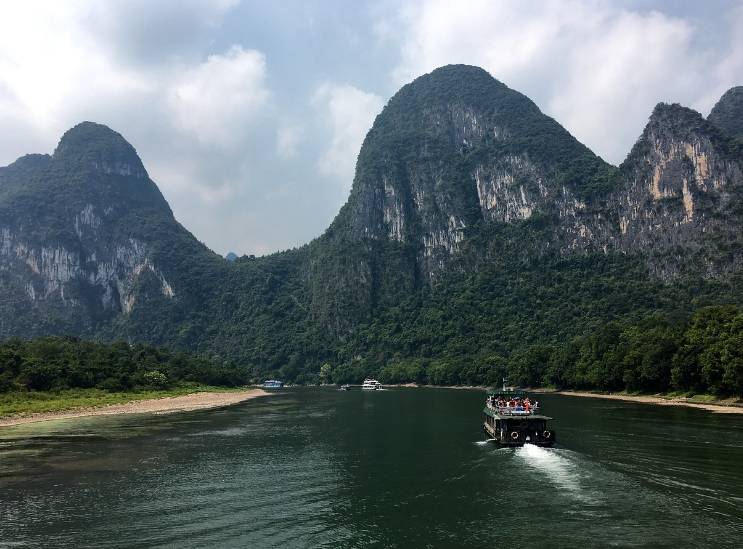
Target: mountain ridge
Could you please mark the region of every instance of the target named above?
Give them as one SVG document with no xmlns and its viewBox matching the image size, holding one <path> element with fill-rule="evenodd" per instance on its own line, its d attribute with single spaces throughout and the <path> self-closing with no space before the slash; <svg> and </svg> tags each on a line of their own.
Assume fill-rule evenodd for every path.
<svg viewBox="0 0 743 549">
<path fill-rule="evenodd" d="M 229 261 L 213 253 L 178 223 L 132 147 L 119 133 L 88 121 L 66 132 L 53 155 L 28 155 L 0 171 L 0 290 L 12 299 L 0 306 L 0 337 L 61 333 L 164 344 L 246 364 L 256 372 L 273 372 L 291 380 L 312 375 L 326 359 L 351 369 L 367 353 L 366 372 L 398 358 L 454 353 L 458 369 L 464 357 L 507 356 L 538 334 L 546 340 L 572 335 L 608 318 L 648 311 L 689 311 L 693 304 L 740 301 L 738 283 L 741 261 L 740 214 L 741 158 L 732 138 L 696 112 L 677 105 L 658 104 L 641 136 L 618 168 L 603 161 L 528 99 L 477 67 L 445 66 L 403 87 L 378 116 L 362 145 L 350 197 L 323 235 L 295 250 L 255 258 L 246 256 Z M 463 307 L 438 336 L 444 343 L 432 343 L 423 319 L 440 319 L 443 311 Z M 628 304 L 602 293 L 630 295 Z M 592 300 L 606 301 L 603 310 L 595 308 Z M 525 309 L 513 306 L 517 295 Z"/>
</svg>

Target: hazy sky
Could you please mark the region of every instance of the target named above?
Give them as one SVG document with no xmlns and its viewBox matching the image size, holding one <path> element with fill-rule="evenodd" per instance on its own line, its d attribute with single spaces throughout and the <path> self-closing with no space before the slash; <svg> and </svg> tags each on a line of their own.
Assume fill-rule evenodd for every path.
<svg viewBox="0 0 743 549">
<path fill-rule="evenodd" d="M 133 144 L 172 207 L 178 220 L 215 251 L 261 254 L 300 245 L 322 233 L 347 197 L 360 143 L 380 109 L 402 84 L 445 63 L 464 63 L 482 66 L 498 79 L 524 93 L 603 158 L 619 164 L 637 138 L 656 102 L 680 102 L 706 114 L 725 89 L 743 82 L 743 1 L 542 1 L 426 1 L 416 2 L 197 0 L 4 1 L 0 2 L 0 166 L 28 152 L 51 152 L 64 131 L 83 119 L 108 124 Z"/>
</svg>

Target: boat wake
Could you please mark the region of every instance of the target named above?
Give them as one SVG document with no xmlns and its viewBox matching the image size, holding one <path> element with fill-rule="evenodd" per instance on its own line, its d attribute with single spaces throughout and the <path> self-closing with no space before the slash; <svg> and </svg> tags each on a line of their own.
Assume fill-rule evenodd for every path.
<svg viewBox="0 0 743 549">
<path fill-rule="evenodd" d="M 535 469 L 549 478 L 554 485 L 572 497 L 584 503 L 592 504 L 597 503 L 596 498 L 587 493 L 583 486 L 584 475 L 575 461 L 562 453 L 560 450 L 543 448 L 527 443 L 523 447 L 516 449 L 515 455 L 530 467 Z"/>
<path fill-rule="evenodd" d="M 480 440 L 475 442 L 476 445 L 481 446 L 485 446 L 490 443 L 493 442 L 494 442 L 495 439 L 488 439 L 484 440 Z"/>
</svg>

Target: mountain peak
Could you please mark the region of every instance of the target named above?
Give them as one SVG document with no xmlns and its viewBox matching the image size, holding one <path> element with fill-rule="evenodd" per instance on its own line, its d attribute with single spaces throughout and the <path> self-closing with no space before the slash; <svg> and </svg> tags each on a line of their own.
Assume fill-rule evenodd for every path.
<svg viewBox="0 0 743 549">
<path fill-rule="evenodd" d="M 486 78 L 490 80 L 496 80 L 484 69 L 475 65 L 459 64 L 450 64 L 436 68 L 425 76 L 432 78 L 450 77 L 463 78 Z"/>
<path fill-rule="evenodd" d="M 9 165 L 1 169 L 11 171 L 21 171 L 35 169 L 43 169 L 49 164 L 51 157 L 46 154 L 26 154 L 17 159 Z"/>
<path fill-rule="evenodd" d="M 74 126 L 63 135 L 54 153 L 53 158 L 58 161 L 72 162 L 79 168 L 85 168 L 108 174 L 141 178 L 148 178 L 147 173 L 133 146 L 126 141 L 120 134 L 102 124 L 87 121 Z"/>
<path fill-rule="evenodd" d="M 676 103 L 669 104 L 661 102 L 655 106 L 645 129 L 644 134 L 646 136 L 650 133 L 657 135 L 673 135 L 677 138 L 684 139 L 700 133 L 710 134 L 710 125 L 699 112 L 695 110 Z"/>
<path fill-rule="evenodd" d="M 709 121 L 714 124 L 732 137 L 739 138 L 743 138 L 743 86 L 737 86 L 727 90 L 713 108 L 708 117 Z"/>
</svg>

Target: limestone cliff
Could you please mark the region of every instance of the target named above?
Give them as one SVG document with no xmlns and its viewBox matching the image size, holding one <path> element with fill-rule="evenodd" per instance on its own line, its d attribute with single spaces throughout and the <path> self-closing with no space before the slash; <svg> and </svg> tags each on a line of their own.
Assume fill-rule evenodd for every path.
<svg viewBox="0 0 743 549">
<path fill-rule="evenodd" d="M 337 303 L 337 308 L 324 312 L 324 319 L 346 318 L 342 304 L 349 302 L 366 315 L 418 287 L 436 282 L 439 274 L 485 264 L 499 254 L 499 244 L 487 235 L 502 226 L 534 226 L 547 227 L 539 236 L 519 243 L 524 256 L 624 253 L 642 256 L 653 273 L 665 281 L 686 274 L 715 278 L 740 270 L 741 254 L 732 244 L 741 223 L 732 213 L 742 181 L 740 160 L 729 138 L 695 112 L 677 105 L 659 104 L 627 160 L 618 169 L 602 161 L 527 98 L 503 85 L 480 68 L 449 65 L 422 76 L 400 90 L 377 118 L 362 147 L 350 199 L 324 238 L 325 246 L 342 250 L 341 258 L 326 255 L 314 274 L 317 281 L 352 277 L 353 284 L 332 283 L 333 295 L 316 290 L 316 303 Z"/>
<path fill-rule="evenodd" d="M 83 123 L 66 133 L 53 155 L 29 155 L 0 170 L 0 336 L 66 333 L 160 343 L 251 363 L 262 371 L 284 369 L 292 380 L 308 360 L 316 365 L 334 356 L 349 360 L 364 353 L 372 339 L 399 342 L 397 353 L 415 354 L 431 342 L 425 330 L 421 341 L 396 332 L 400 325 L 447 324 L 439 337 L 458 341 L 447 350 L 472 340 L 501 352 L 524 338 L 573 336 L 585 327 L 643 307 L 650 311 L 684 306 L 704 290 L 703 303 L 738 301 L 743 245 L 743 155 L 735 123 L 740 105 L 736 88 L 724 96 L 707 119 L 679 105 L 659 104 L 626 160 L 618 168 L 603 161 L 529 100 L 477 67 L 445 66 L 401 88 L 380 114 L 363 142 L 349 199 L 324 235 L 300 249 L 259 258 L 245 256 L 225 261 L 197 241 L 177 221 L 134 150 L 119 134 L 97 124 Z"/>
<path fill-rule="evenodd" d="M 164 198 L 149 177 L 134 149 L 118 134 L 99 124 L 83 123 L 65 133 L 52 156 L 40 155 L 26 156 L 0 171 L 0 291 L 4 297 L 0 312 L 0 335 L 65 332 L 91 334 L 117 317 L 131 314 L 145 287 L 153 289 L 164 303 L 177 301 L 180 297 L 173 266 L 165 263 L 161 250 L 168 233 L 186 233 L 175 220 Z M 194 240 L 191 253 L 200 254 L 206 251 Z"/>
<path fill-rule="evenodd" d="M 611 207 L 619 226 L 608 242 L 625 251 L 646 254 L 655 272 L 666 279 L 688 272 L 714 277 L 737 272 L 741 266 L 740 249 L 722 253 L 718 246 L 722 239 L 724 247 L 735 243 L 740 221 L 733 211 L 739 202 L 743 176 L 740 159 L 733 154 L 729 143 L 714 126 L 693 110 L 676 105 L 659 104 L 655 109 L 646 128 L 622 167 L 624 183 L 620 191 L 611 197 Z"/>
</svg>

